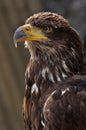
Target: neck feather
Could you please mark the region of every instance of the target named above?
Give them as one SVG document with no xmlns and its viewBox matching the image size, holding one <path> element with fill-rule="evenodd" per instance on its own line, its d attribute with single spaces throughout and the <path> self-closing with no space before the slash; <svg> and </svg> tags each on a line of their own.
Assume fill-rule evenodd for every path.
<svg viewBox="0 0 86 130">
<path fill-rule="evenodd" d="M 54 42 L 52 45 L 52 40 L 50 44 L 50 40 L 48 45 L 48 42 L 47 45 L 44 43 L 32 43 L 28 46 L 31 56 L 30 62 L 28 67 L 26 71 L 28 74 L 31 81 L 35 81 L 32 83 L 36 83 L 37 84 L 33 86 L 37 86 L 48 86 L 52 83 L 56 83 L 61 82 L 64 80 L 77 73 L 81 70 L 82 66 L 82 58 L 83 60 L 82 53 L 82 48 L 80 46 L 81 43 L 78 43 L 81 41 L 77 40 L 71 40 L 71 38 L 69 39 L 70 43 L 68 41 L 68 36 L 64 35 L 65 38 L 64 38 L 61 35 L 61 38 L 54 40 Z M 62 41 L 62 37 L 64 39 Z M 54 43 L 55 46 L 53 46 Z M 45 85 L 46 84 L 48 85 Z"/>
<path fill-rule="evenodd" d="M 31 65 L 35 68 L 33 69 L 37 72 L 34 72 L 36 75 L 40 73 L 43 79 L 45 80 L 47 79 L 54 83 L 56 83 L 56 82 L 64 80 L 68 78 L 74 74 L 75 74 L 79 71 L 81 67 L 80 64 L 82 61 L 81 62 L 81 57 L 79 57 L 79 56 L 76 52 L 76 50 L 72 47 L 68 48 L 62 45 L 56 48 L 52 48 L 52 50 L 50 47 L 42 49 L 42 52 L 41 49 L 37 47 L 33 52 L 31 56 L 31 60 L 33 61 L 33 65 Z"/>
</svg>

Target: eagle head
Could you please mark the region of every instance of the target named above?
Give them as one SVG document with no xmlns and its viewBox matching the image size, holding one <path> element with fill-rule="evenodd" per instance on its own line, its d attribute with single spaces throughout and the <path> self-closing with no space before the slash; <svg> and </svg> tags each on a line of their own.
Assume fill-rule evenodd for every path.
<svg viewBox="0 0 86 130">
<path fill-rule="evenodd" d="M 58 30 L 63 28 L 66 29 L 70 26 L 69 25 L 67 21 L 68 20 L 66 20 L 62 17 L 61 16 L 54 13 L 46 12 L 41 13 L 35 14 L 26 20 L 25 25 L 22 26 L 17 29 L 14 34 L 14 42 L 17 47 L 17 43 L 21 43 L 25 41 L 28 41 L 30 43 L 31 40 L 33 43 L 37 41 L 38 42 L 42 42 L 46 41 L 47 44 L 47 40 L 50 41 L 54 40 L 53 39 L 58 37 L 58 35 L 56 35 Z"/>
<path fill-rule="evenodd" d="M 43 12 L 35 14 L 34 15 L 30 17 L 26 20 L 25 25 L 21 26 L 15 31 L 14 36 L 14 41 L 16 48 L 17 46 L 17 44 L 20 43 L 24 42 L 26 47 L 28 48 L 32 57 L 42 57 L 41 59 L 49 65 L 50 65 L 50 60 L 55 66 L 55 64 L 59 65 L 59 69 L 62 64 L 63 64 L 67 66 L 72 70 L 77 72 L 81 67 L 83 54 L 83 47 L 82 40 L 79 35 L 77 31 L 72 27 L 71 26 L 68 21 L 61 16 L 55 13 L 47 12 Z M 46 59 L 46 61 L 44 60 L 42 59 Z"/>
<path fill-rule="evenodd" d="M 45 44 L 47 47 L 47 44 L 53 44 L 53 46 L 55 45 L 51 42 L 53 42 L 58 39 L 60 39 L 60 36 L 62 32 L 66 32 L 65 33 L 68 31 L 72 35 L 74 34 L 76 37 L 76 39 L 81 41 L 79 34 L 72 28 L 66 19 L 65 19 L 61 16 L 57 14 L 49 12 L 40 12 L 42 13 L 35 14 L 27 19 L 25 23 L 25 25 L 21 26 L 15 31 L 14 36 L 14 42 L 17 47 L 17 43 L 21 43 L 27 41 L 28 41 L 28 44 L 30 44 L 30 40 L 33 44 L 34 47 L 34 43 L 36 42 L 43 43 L 47 43 Z M 61 38 L 62 40 L 62 37 Z"/>
</svg>

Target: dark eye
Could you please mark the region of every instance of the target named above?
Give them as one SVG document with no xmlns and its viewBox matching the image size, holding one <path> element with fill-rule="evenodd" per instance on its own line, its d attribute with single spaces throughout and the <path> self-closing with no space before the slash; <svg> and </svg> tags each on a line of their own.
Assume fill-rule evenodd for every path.
<svg viewBox="0 0 86 130">
<path fill-rule="evenodd" d="M 43 28 L 43 31 L 47 33 L 52 32 L 52 27 L 49 27 L 47 26 Z"/>
</svg>

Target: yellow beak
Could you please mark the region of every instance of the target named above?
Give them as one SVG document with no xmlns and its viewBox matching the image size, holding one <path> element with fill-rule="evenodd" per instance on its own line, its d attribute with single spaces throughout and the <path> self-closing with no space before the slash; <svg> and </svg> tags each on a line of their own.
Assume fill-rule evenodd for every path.
<svg viewBox="0 0 86 130">
<path fill-rule="evenodd" d="M 31 24 L 27 24 L 22 26 L 21 26 L 18 28 L 17 29 L 14 34 L 14 35 L 13 39 L 16 47 L 17 47 L 17 43 L 21 43 L 25 41 L 33 41 L 46 40 L 49 38 L 43 34 L 45 33 L 42 32 L 42 29 L 29 25 Z"/>
</svg>

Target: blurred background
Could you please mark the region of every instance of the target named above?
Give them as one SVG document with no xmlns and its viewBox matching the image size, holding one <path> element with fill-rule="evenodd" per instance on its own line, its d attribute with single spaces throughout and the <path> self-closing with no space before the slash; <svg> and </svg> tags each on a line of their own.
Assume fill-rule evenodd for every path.
<svg viewBox="0 0 86 130">
<path fill-rule="evenodd" d="M 25 70 L 29 60 L 29 53 L 27 49 L 26 48 L 25 50 L 23 45 L 19 45 L 17 49 L 14 47 L 13 40 L 13 34 L 16 28 L 21 25 L 24 24 L 25 20 L 31 15 L 38 12 L 43 11 L 50 11 L 58 13 L 67 18 L 73 27 L 78 30 L 83 39 L 86 47 L 86 0 L 37 0 L 0 0 L 0 130 L 24 130 L 23 118 L 22 117 L 22 103 L 24 92 L 25 83 L 24 82 L 24 76 Z"/>
</svg>

